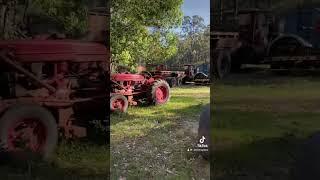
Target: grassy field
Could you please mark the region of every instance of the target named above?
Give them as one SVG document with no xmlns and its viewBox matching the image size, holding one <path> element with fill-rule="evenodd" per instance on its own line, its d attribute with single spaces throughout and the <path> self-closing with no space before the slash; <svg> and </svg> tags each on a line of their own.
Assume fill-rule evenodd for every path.
<svg viewBox="0 0 320 180">
<path fill-rule="evenodd" d="M 72 179 L 76 180 L 81 179 L 98 179 L 104 180 L 108 178 L 109 172 L 109 147 L 105 145 L 98 145 L 94 143 L 82 142 L 61 142 L 57 150 L 56 154 L 50 162 L 37 161 L 35 157 L 34 160 L 26 162 L 19 160 L 10 160 L 9 164 L 2 164 L 0 167 L 0 179 L 20 180 L 21 179 L 40 180 L 44 179 L 48 180 L 65 179 Z"/>
<path fill-rule="evenodd" d="M 214 145 L 214 153 L 212 157 L 213 167 L 213 176 L 215 180 L 277 180 L 288 179 L 291 168 L 299 148 L 301 144 L 307 137 L 320 130 L 320 76 L 276 76 L 264 71 L 247 74 L 232 75 L 226 79 L 215 84 L 213 93 L 215 105 L 213 114 L 212 133 Z"/>
<path fill-rule="evenodd" d="M 209 179 L 210 172 L 209 163 L 201 158 L 198 154 L 187 152 L 187 149 L 193 147 L 196 140 L 199 117 L 204 105 L 209 104 L 209 87 L 191 87 L 177 88 L 172 89 L 171 101 L 167 104 L 163 106 L 149 107 L 131 107 L 127 114 L 112 114 L 111 119 L 111 179 L 118 179 L 120 178 L 133 179 Z"/>
</svg>

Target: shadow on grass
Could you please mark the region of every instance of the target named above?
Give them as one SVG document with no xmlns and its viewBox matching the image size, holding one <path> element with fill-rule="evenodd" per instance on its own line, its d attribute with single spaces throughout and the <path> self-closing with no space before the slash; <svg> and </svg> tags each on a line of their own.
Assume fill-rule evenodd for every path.
<svg viewBox="0 0 320 180">
<path fill-rule="evenodd" d="M 306 70 L 292 71 L 283 72 L 279 73 L 270 71 L 272 70 L 250 69 L 243 69 L 241 72 L 237 73 L 231 74 L 223 79 L 224 80 L 216 80 L 215 84 L 220 85 L 218 84 L 237 86 L 244 86 L 253 85 L 257 86 L 266 85 L 278 85 L 288 81 L 289 80 L 301 80 L 313 82 L 319 82 L 320 78 L 320 70 L 316 71 L 308 71 Z"/>
<path fill-rule="evenodd" d="M 171 102 L 163 106 L 137 107 L 130 107 L 127 114 L 112 114 L 111 119 L 111 132 L 112 140 L 111 151 L 113 156 L 111 161 L 112 167 L 112 179 L 117 179 L 121 176 L 130 179 L 190 179 L 190 177 L 199 177 L 203 176 L 207 177 L 208 173 L 203 173 L 204 170 L 200 171 L 201 167 L 193 167 L 196 160 L 194 156 L 188 154 L 187 149 L 192 146 L 195 136 L 193 127 L 197 125 L 201 111 L 205 104 L 209 99 L 207 89 L 201 90 L 197 92 L 197 88 L 191 88 L 188 86 L 174 89 Z"/>
<path fill-rule="evenodd" d="M 202 109 L 202 105 L 193 105 L 177 110 L 167 110 L 174 114 L 172 118 L 160 117 L 161 118 L 165 118 L 161 121 L 155 122 L 155 126 L 142 128 L 143 133 L 139 135 L 132 137 L 129 135 L 134 131 L 134 127 L 130 126 L 128 127 L 133 128 L 125 134 L 125 138 L 119 139 L 120 143 L 116 142 L 113 150 L 112 164 L 117 164 L 116 166 L 112 166 L 112 179 L 117 179 L 121 176 L 127 177 L 129 179 L 190 179 L 190 177 L 205 177 L 206 180 L 210 175 L 204 173 L 203 166 L 195 167 L 193 166 L 199 154 L 187 152 L 187 149 L 193 146 L 197 141 L 196 138 L 196 134 L 183 124 L 185 123 L 192 122 L 198 123 L 198 119 L 191 118 L 189 114 L 184 112 L 194 113 L 195 112 L 200 115 Z M 148 118 L 154 120 L 155 116 L 147 116 L 142 119 L 142 123 L 146 123 Z M 122 119 L 121 122 L 114 123 L 116 124 L 134 120 L 132 119 Z M 190 123 L 192 127 L 194 123 Z M 117 136 L 120 134 L 118 131 Z"/>
<path fill-rule="evenodd" d="M 292 135 L 285 135 L 285 136 L 273 138 L 268 138 L 253 142 L 249 144 L 242 144 L 221 150 L 214 150 L 212 156 L 211 162 L 213 162 L 214 166 L 211 172 L 216 180 L 251 180 L 255 179 L 264 180 L 270 179 L 275 180 L 281 180 L 288 179 L 294 162 L 297 156 L 299 147 L 305 139 L 298 138 Z"/>
<path fill-rule="evenodd" d="M 156 109 L 154 109 L 158 107 L 151 107 L 154 112 L 147 115 L 145 114 L 140 115 L 136 114 L 128 113 L 113 113 L 113 116 L 111 116 L 111 126 L 122 122 L 129 121 L 135 119 L 142 119 L 140 118 L 147 120 L 157 120 L 161 122 L 161 121 L 171 119 L 177 119 L 190 116 L 191 115 L 199 114 L 200 116 L 200 113 L 205 104 L 198 104 L 196 105 L 192 105 L 184 108 L 180 108 L 178 107 L 175 109 L 165 109 L 164 111 L 171 115 L 168 117 L 166 117 L 165 114 L 158 113 Z M 134 107 L 131 109 L 136 109 L 134 110 L 139 111 L 140 107 L 138 108 Z"/>
<path fill-rule="evenodd" d="M 294 166 L 294 162 L 300 152 L 300 148 L 308 137 L 319 130 L 320 125 L 319 120 L 320 115 L 318 109 L 320 71 L 318 72 L 297 72 L 280 75 L 272 73 L 268 70 L 261 70 L 236 74 L 232 74 L 227 78 L 217 82 L 215 87 L 223 89 L 225 92 L 219 92 L 220 96 L 215 99 L 215 107 L 212 118 L 212 135 L 216 139 L 211 144 L 215 144 L 212 159 L 213 165 L 212 174 L 215 180 L 281 180 L 290 179 L 290 171 Z M 311 179 L 305 177 L 299 179 Z"/>
<path fill-rule="evenodd" d="M 164 109 L 165 113 L 155 111 L 154 113 L 138 115 L 139 114 L 117 114 L 115 119 L 111 121 L 111 135 L 114 141 L 121 141 L 126 138 L 145 137 L 152 133 L 156 130 L 164 131 L 173 127 L 181 125 L 184 125 L 189 122 L 198 122 L 199 118 L 197 118 L 200 114 L 204 105 L 201 104 L 197 105 L 193 105 L 182 108 L 172 109 Z"/>
<path fill-rule="evenodd" d="M 41 180 L 44 179 L 48 180 L 67 179 L 107 179 L 109 172 L 107 171 L 108 167 L 108 162 L 106 162 L 106 173 L 99 172 L 99 173 L 93 171 L 89 172 L 85 169 L 83 169 L 76 167 L 71 167 L 65 168 L 61 167 L 57 162 L 53 161 L 47 161 L 41 160 L 37 158 L 30 158 L 30 156 L 34 156 L 36 155 L 29 154 L 28 160 L 21 160 L 13 156 L 16 155 L 10 155 L 6 154 L 6 160 L 2 160 L 0 163 L 0 178 L 3 179 L 18 180 L 27 179 L 25 180 L 32 179 L 37 179 Z M 0 154 L 3 155 L 3 152 Z"/>
<path fill-rule="evenodd" d="M 228 109 L 221 108 L 214 112 L 215 116 L 213 116 L 211 126 L 213 139 L 212 144 L 214 144 L 211 162 L 213 162 L 213 168 L 211 172 L 216 180 L 270 180 L 283 180 L 291 178 L 291 171 L 294 166 L 294 162 L 300 152 L 300 146 L 304 144 L 306 138 L 319 130 L 319 113 L 303 112 L 282 112 L 279 108 L 276 113 L 270 112 L 256 111 L 252 112 Z"/>
</svg>

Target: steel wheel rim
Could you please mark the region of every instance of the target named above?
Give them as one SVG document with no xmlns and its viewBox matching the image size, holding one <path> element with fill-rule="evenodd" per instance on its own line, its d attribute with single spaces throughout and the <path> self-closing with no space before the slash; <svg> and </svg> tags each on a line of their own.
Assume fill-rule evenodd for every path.
<svg viewBox="0 0 320 180">
<path fill-rule="evenodd" d="M 18 151 L 29 150 L 33 152 L 42 152 L 44 148 L 46 140 L 47 140 L 47 130 L 44 125 L 39 119 L 34 119 L 30 118 L 28 119 L 19 119 L 12 124 L 11 125 L 8 130 L 7 143 L 9 152 L 10 151 Z"/>
<path fill-rule="evenodd" d="M 161 86 L 157 88 L 156 91 L 156 101 L 161 104 L 161 103 L 165 103 L 167 99 L 168 95 L 167 90 L 167 88 L 163 86 Z"/>
<path fill-rule="evenodd" d="M 125 109 L 125 101 L 122 99 L 115 99 L 112 103 L 112 109 L 113 111 L 118 110 L 124 111 Z"/>
</svg>

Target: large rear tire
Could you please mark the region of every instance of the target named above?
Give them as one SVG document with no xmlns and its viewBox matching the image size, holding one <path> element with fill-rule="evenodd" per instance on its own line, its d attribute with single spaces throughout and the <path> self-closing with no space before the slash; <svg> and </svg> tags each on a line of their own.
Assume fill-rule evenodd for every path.
<svg viewBox="0 0 320 180">
<path fill-rule="evenodd" d="M 3 115 L 0 120 L 0 141 L 3 146 L 6 150 L 10 152 L 19 154 L 26 152 L 31 152 L 36 154 L 45 159 L 49 158 L 53 154 L 58 142 L 58 127 L 56 121 L 54 117 L 49 111 L 42 107 L 37 105 L 15 105 L 17 106 L 10 107 Z M 24 156 L 21 158 L 30 158 Z"/>
<path fill-rule="evenodd" d="M 231 69 L 231 58 L 230 53 L 226 50 L 216 50 L 214 53 L 213 57 L 214 65 L 214 76 L 215 74 L 216 78 L 221 79 L 225 77 L 230 73 Z"/>
<path fill-rule="evenodd" d="M 153 84 L 151 91 L 151 97 L 153 106 L 154 105 L 162 105 L 167 103 L 170 99 L 170 87 L 166 81 L 162 80 L 156 80 Z"/>
<path fill-rule="evenodd" d="M 271 42 L 269 47 L 268 48 L 267 52 L 269 57 L 288 56 L 295 56 L 304 55 L 305 52 L 304 51 L 308 46 L 307 42 L 304 42 L 304 40 L 297 36 L 291 35 L 282 35 L 284 36 L 280 36 Z"/>
</svg>

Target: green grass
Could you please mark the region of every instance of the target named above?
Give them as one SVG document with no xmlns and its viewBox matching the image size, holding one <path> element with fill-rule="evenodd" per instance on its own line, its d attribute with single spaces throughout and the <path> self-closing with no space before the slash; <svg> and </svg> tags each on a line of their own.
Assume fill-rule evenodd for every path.
<svg viewBox="0 0 320 180">
<path fill-rule="evenodd" d="M 106 179 L 109 175 L 109 147 L 106 145 L 98 145 L 93 143 L 85 142 L 61 142 L 57 149 L 56 155 L 49 161 L 42 161 L 34 160 L 26 162 L 17 160 L 13 161 L 6 165 L 2 165 L 0 169 L 0 178 L 3 179 L 17 180 L 21 179 L 40 180 L 44 179 L 48 180 L 65 179 L 100 179 Z"/>
<path fill-rule="evenodd" d="M 164 106 L 144 107 L 130 107 L 127 114 L 112 114 L 111 119 L 111 179 L 118 179 L 123 176 L 129 179 L 183 179 L 201 178 L 209 179 L 209 164 L 196 154 L 187 152 L 187 149 L 192 147 L 196 141 L 197 129 L 200 114 L 204 105 L 209 104 L 209 87 L 191 87 L 177 88 L 172 89 L 172 94 L 170 102 Z"/>
<path fill-rule="evenodd" d="M 213 174 L 215 180 L 231 180 L 235 179 L 240 180 L 244 179 L 247 180 L 255 179 L 264 180 L 270 179 L 274 180 L 287 179 L 299 146 L 307 137 L 320 130 L 320 82 L 318 77 L 276 77 L 268 75 L 255 77 L 255 73 L 237 77 L 235 76 L 220 82 L 215 85 L 213 95 L 215 104 L 213 108 L 212 122 L 212 133 L 214 146 L 212 161 L 214 165 Z"/>
</svg>

